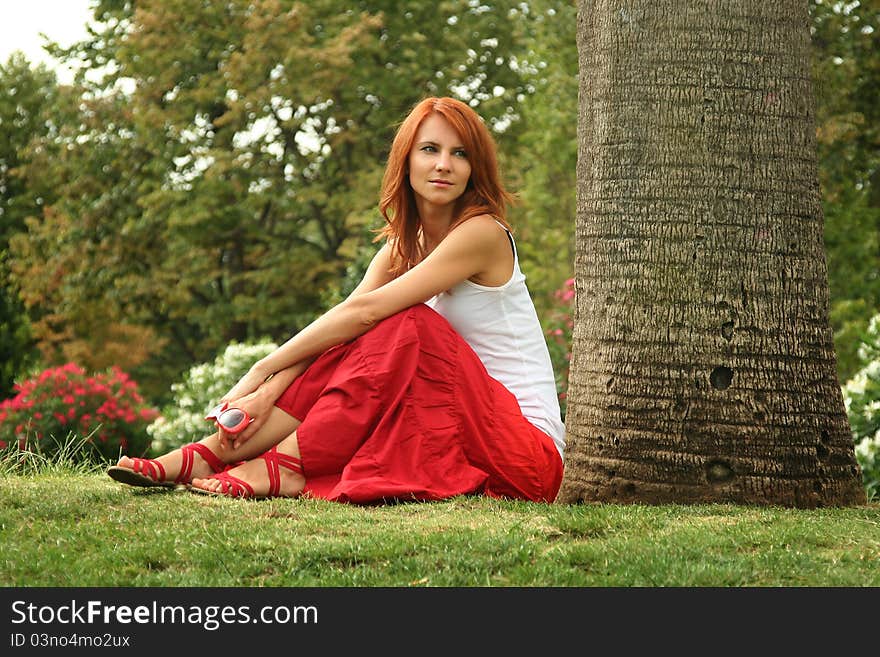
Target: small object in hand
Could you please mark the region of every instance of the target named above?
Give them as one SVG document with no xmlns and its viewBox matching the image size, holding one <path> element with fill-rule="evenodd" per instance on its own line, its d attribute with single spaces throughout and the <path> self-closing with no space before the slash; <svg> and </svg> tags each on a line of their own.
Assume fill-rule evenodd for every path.
<svg viewBox="0 0 880 657">
<path fill-rule="evenodd" d="M 204 418 L 209 421 L 213 420 L 228 433 L 234 434 L 238 433 L 247 427 L 253 420 L 244 410 L 237 408 L 228 406 L 228 402 L 224 402 L 214 407 Z"/>
</svg>

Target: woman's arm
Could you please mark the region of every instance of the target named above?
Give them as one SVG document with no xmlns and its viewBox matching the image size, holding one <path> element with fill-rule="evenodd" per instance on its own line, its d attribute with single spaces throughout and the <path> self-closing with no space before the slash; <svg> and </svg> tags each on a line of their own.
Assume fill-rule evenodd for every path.
<svg viewBox="0 0 880 657">
<path fill-rule="evenodd" d="M 270 410 L 277 400 L 293 382 L 314 360 L 318 354 L 313 354 L 273 373 L 267 375 L 265 371 L 252 367 L 221 400 L 244 410 L 253 418 L 253 422 L 244 430 L 236 435 L 229 434 L 218 427 L 221 449 L 230 443 L 236 449 L 258 431 L 268 416 Z M 386 243 L 373 257 L 362 280 L 349 296 L 350 299 L 377 289 L 391 280 L 390 248 Z"/>
<path fill-rule="evenodd" d="M 239 382 L 219 401 L 228 401 L 232 405 L 245 396 L 253 396 L 273 404 L 303 371 L 314 361 L 314 357 L 302 360 L 272 375 L 266 379 L 252 392 L 240 392 Z"/>
<path fill-rule="evenodd" d="M 445 290 L 488 269 L 500 239 L 504 239 L 506 249 L 506 238 L 491 217 L 483 216 L 466 221 L 449 233 L 428 257 L 405 274 L 367 291 L 369 283 L 318 318 L 253 367 L 254 376 L 265 378 L 304 359 L 318 355 L 330 347 L 349 341 L 364 333 L 381 320 L 412 305 L 423 302 Z"/>
<path fill-rule="evenodd" d="M 270 376 L 274 382 L 272 386 L 266 387 L 261 395 L 269 396 L 273 392 L 277 392 L 274 402 L 293 381 L 314 359 L 320 352 L 310 354 L 311 357 L 301 362 L 294 362 L 286 367 L 271 371 L 264 368 L 258 368 L 256 363 L 220 401 L 227 401 L 231 402 L 242 398 L 264 388 L 267 384 Z M 389 245 L 385 243 L 373 257 L 362 280 L 349 296 L 348 299 L 364 294 L 380 287 L 392 279 L 390 272 L 391 265 Z"/>
</svg>

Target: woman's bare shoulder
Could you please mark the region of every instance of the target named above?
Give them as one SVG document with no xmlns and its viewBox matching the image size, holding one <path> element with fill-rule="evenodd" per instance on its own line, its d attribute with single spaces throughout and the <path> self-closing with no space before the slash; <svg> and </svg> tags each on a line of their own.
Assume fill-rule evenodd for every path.
<svg viewBox="0 0 880 657">
<path fill-rule="evenodd" d="M 488 214 L 482 214 L 466 219 L 454 227 L 453 231 L 460 230 L 471 238 L 477 238 L 482 240 L 493 241 L 504 238 L 506 242 L 506 232 L 503 226 L 492 216 Z"/>
</svg>

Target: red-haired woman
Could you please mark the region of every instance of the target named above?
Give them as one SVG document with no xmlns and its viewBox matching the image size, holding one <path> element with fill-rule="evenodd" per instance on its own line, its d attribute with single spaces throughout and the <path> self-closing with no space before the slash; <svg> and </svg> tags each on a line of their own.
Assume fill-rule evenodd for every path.
<svg viewBox="0 0 880 657">
<path fill-rule="evenodd" d="M 493 141 L 481 118 L 467 105 L 452 98 L 429 98 L 417 104 L 401 124 L 392 145 L 382 186 L 380 208 L 387 222 L 382 232 L 384 241 L 354 292 L 260 361 L 219 401 L 232 409 L 218 418 L 218 433 L 153 460 L 123 457 L 108 473 L 119 482 L 143 486 L 185 484 L 193 491 L 236 497 L 292 497 L 303 494 L 344 502 L 369 503 L 395 499 L 435 500 L 470 493 L 550 502 L 558 493 L 563 471 L 564 433 L 550 358 L 504 213 L 510 198 L 500 180 Z M 228 422 L 246 427 L 235 433 L 227 432 Z"/>
</svg>

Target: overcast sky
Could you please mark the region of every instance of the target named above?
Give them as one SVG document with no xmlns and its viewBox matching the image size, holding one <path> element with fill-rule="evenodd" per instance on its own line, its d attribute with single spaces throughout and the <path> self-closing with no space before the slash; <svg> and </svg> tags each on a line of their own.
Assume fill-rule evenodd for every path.
<svg viewBox="0 0 880 657">
<path fill-rule="evenodd" d="M 0 62 L 5 63 L 11 53 L 16 50 L 21 50 L 31 62 L 43 62 L 51 66 L 55 65 L 41 48 L 42 40 L 39 33 L 45 33 L 49 38 L 66 46 L 86 35 L 85 26 L 91 15 L 90 8 L 91 0 L 0 0 Z M 58 70 L 58 76 L 63 79 L 66 71 Z"/>
</svg>

